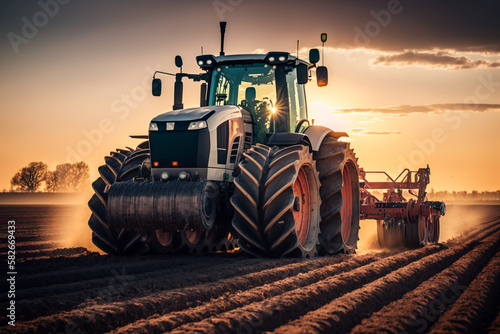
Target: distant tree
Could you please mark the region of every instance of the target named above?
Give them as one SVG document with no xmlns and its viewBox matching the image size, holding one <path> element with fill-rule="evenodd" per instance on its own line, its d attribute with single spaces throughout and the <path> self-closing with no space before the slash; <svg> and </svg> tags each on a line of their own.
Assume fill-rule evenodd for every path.
<svg viewBox="0 0 500 334">
<path fill-rule="evenodd" d="M 46 186 L 46 191 L 49 192 L 54 192 L 58 191 L 59 187 L 58 176 L 56 172 L 54 171 L 48 171 L 45 178 Z"/>
<path fill-rule="evenodd" d="M 70 190 L 76 191 L 81 189 L 88 183 L 90 174 L 89 172 L 90 170 L 88 165 L 85 162 L 81 161 L 76 163 L 73 163 L 69 169 L 68 176 L 68 186 Z"/>
<path fill-rule="evenodd" d="M 48 172 L 45 179 L 47 190 L 52 192 L 61 191 L 77 191 L 81 189 L 88 181 L 89 177 L 89 166 L 85 162 L 81 161 L 73 164 L 69 163 L 61 164 L 56 166 L 56 170 Z"/>
<path fill-rule="evenodd" d="M 38 190 L 42 183 L 45 179 L 46 174 L 48 170 L 48 166 L 42 162 L 31 162 L 28 166 L 24 167 L 17 172 L 12 178 L 10 182 L 12 190 L 17 190 L 30 192 L 34 192 Z"/>
</svg>

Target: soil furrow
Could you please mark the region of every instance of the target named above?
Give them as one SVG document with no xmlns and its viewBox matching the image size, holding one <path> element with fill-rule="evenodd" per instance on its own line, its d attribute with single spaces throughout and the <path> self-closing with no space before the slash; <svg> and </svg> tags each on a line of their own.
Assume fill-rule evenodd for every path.
<svg viewBox="0 0 500 334">
<path fill-rule="evenodd" d="M 456 302 L 452 304 L 431 328 L 431 332 L 435 333 L 466 332 L 472 332 L 476 329 L 480 328 L 483 324 L 488 324 L 490 319 L 496 317 L 496 305 L 500 296 L 500 253 L 497 253 L 495 256 L 460 296 Z"/>
<path fill-rule="evenodd" d="M 137 257 L 133 258 L 129 257 L 128 260 L 119 258 L 109 257 L 103 263 L 92 265 L 93 256 L 86 258 L 82 258 L 82 264 L 71 269 L 62 269 L 31 275 L 27 277 L 20 277 L 17 283 L 20 289 L 31 288 L 41 286 L 48 286 L 58 284 L 71 283 L 99 278 L 113 277 L 113 271 L 121 272 L 125 272 L 130 275 L 156 271 L 163 268 L 176 268 L 186 266 L 191 266 L 195 267 L 199 266 L 199 259 L 191 256 L 179 256 L 174 258 L 155 256 L 141 258 Z M 210 261 L 211 265 L 225 263 L 231 260 L 226 257 L 218 257 L 214 256 Z M 241 256 L 237 261 L 245 260 Z"/>
<path fill-rule="evenodd" d="M 178 266 L 173 274 L 172 268 L 153 271 L 142 274 L 129 274 L 122 267 L 121 271 L 113 270 L 104 278 L 79 282 L 22 290 L 19 294 L 19 299 L 30 297 L 34 299 L 24 301 L 19 306 L 22 321 L 71 309 L 73 307 L 83 307 L 102 304 L 108 302 L 116 302 L 125 300 L 129 298 L 138 298 L 166 290 L 184 287 L 210 282 L 267 269 L 274 268 L 276 264 L 290 262 L 290 260 L 275 260 L 259 264 L 257 259 L 248 259 L 243 261 L 236 262 L 229 269 L 226 261 L 219 264 L 213 262 L 202 264 L 197 263 L 183 266 Z M 332 258 L 324 263 L 337 262 L 341 260 Z M 53 295 L 58 297 L 49 299 L 44 296 Z M 319 267 L 323 262 L 318 262 Z"/>
<path fill-rule="evenodd" d="M 397 331 L 420 332 L 427 331 L 443 312 L 447 305 L 454 303 L 467 286 L 481 270 L 484 264 L 490 260 L 498 250 L 500 243 L 500 232 L 495 235 L 488 237 L 477 247 L 446 269 L 421 284 L 415 289 L 375 313 L 360 325 L 354 328 L 352 332 L 375 332 L 389 328 Z"/>
<path fill-rule="evenodd" d="M 354 269 L 372 262 L 381 257 L 371 254 L 352 258 L 351 260 L 317 269 L 296 276 L 290 277 L 268 284 L 235 294 L 228 294 L 192 309 L 176 312 L 146 320 L 141 320 L 115 331 L 114 333 L 140 333 L 169 331 L 185 323 L 199 321 L 211 316 L 224 312 L 277 295 L 317 282 L 331 276 Z"/>
<path fill-rule="evenodd" d="M 365 284 L 386 275 L 390 272 L 429 255 L 440 251 L 444 248 L 438 244 L 425 248 L 408 251 L 389 257 L 380 260 L 345 273 L 333 276 L 314 284 L 276 296 L 269 298 L 262 302 L 254 303 L 204 320 L 200 322 L 185 325 L 178 328 L 172 333 L 196 332 L 257 332 L 271 330 L 286 323 L 290 319 L 298 318 L 309 310 L 318 308 L 346 293 L 360 288 Z"/>
<path fill-rule="evenodd" d="M 429 278 L 447 268 L 455 262 L 454 266 L 462 267 L 486 256 L 495 248 L 495 242 L 479 245 L 476 249 L 472 247 L 477 246 L 477 242 L 473 241 L 461 246 L 451 248 L 412 263 L 378 280 L 366 285 L 361 289 L 354 291 L 334 300 L 327 305 L 283 326 L 274 333 L 300 332 L 314 333 L 329 332 L 337 332 L 344 333 L 349 331 L 364 318 L 368 317 L 373 313 L 392 302 L 399 299 L 408 292 L 414 289 Z M 367 330 L 376 332 L 395 327 L 356 327 L 352 332 L 363 332 Z M 400 282 L 404 282 L 403 286 L 398 289 L 392 288 Z M 384 322 L 379 319 L 378 326 L 384 326 Z M 473 252 L 477 256 L 468 256 Z"/>
</svg>

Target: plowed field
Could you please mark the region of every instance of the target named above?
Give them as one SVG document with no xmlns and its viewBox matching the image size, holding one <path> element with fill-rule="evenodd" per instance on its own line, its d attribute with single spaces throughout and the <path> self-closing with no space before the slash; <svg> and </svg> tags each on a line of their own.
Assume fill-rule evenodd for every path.
<svg viewBox="0 0 500 334">
<path fill-rule="evenodd" d="M 123 257 L 100 255 L 83 247 L 64 248 L 66 222 L 74 213 L 74 208 L 63 206 L 0 206 L 2 222 L 0 257 L 7 262 L 7 220 L 16 220 L 16 238 L 15 327 L 7 325 L 8 287 L 2 278 L 0 332 L 37 333 L 252 333 L 262 332 L 285 333 L 346 333 L 407 332 L 411 333 L 436 332 L 500 332 L 500 206 L 450 206 L 442 224 L 442 243 L 415 250 L 380 250 L 374 244 L 375 236 L 362 233 L 360 251 L 355 255 L 340 255 L 310 259 L 254 259 L 238 252 L 211 254 L 200 256 L 186 255 Z M 3 273 L 9 272 L 5 264 Z"/>
</svg>

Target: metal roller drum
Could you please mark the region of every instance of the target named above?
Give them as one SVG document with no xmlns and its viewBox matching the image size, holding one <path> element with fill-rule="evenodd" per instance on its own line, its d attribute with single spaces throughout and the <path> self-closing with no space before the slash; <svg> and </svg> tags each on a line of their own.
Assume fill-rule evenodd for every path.
<svg viewBox="0 0 500 334">
<path fill-rule="evenodd" d="M 127 230 L 142 231 L 150 231 L 161 229 L 166 231 L 187 230 L 200 230 L 207 231 L 211 229 L 215 221 L 216 205 L 219 194 L 218 186 L 211 181 L 189 182 L 174 181 L 168 182 L 137 182 L 129 181 L 115 183 L 109 188 L 107 204 L 107 215 L 110 225 L 116 228 L 123 228 Z"/>
</svg>

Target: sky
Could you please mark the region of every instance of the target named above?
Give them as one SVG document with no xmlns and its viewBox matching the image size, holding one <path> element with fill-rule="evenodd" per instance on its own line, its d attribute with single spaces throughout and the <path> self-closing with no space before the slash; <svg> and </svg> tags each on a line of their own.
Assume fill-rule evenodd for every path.
<svg viewBox="0 0 500 334">
<path fill-rule="evenodd" d="M 218 21 L 227 21 L 226 54 L 253 53 L 280 51 L 296 52 L 296 42 L 300 40 L 299 56 L 307 59 L 308 49 L 321 47 L 320 33 L 328 33 L 323 60 L 329 71 L 329 85 L 319 89 L 313 79 L 306 87 L 309 112 L 315 123 L 349 133 L 349 139 L 364 170 L 383 170 L 396 177 L 403 168 L 431 167 L 431 188 L 438 190 L 492 191 L 500 189 L 499 156 L 500 130 L 500 1 L 378 0 L 300 1 L 221 0 L 145 1 L 116 0 L 100 1 L 52 0 L 29 1 L 19 0 L 0 3 L 0 135 L 3 143 L 0 168 L 0 189 L 9 189 L 11 178 L 17 170 L 33 161 L 44 161 L 52 170 L 58 164 L 83 160 L 90 165 L 92 180 L 98 176 L 97 167 L 104 162 L 103 157 L 116 148 L 135 147 L 140 141 L 127 137 L 132 134 L 146 134 L 149 121 L 156 115 L 170 110 L 173 103 L 173 79 L 163 77 L 163 97 L 153 97 L 149 91 L 154 70 L 175 71 L 174 59 L 177 54 L 184 58 L 184 72 L 201 73 L 194 58 L 201 53 L 218 55 L 220 43 Z M 184 102 L 186 107 L 195 107 L 199 101 L 199 84 L 185 82 Z"/>
</svg>

